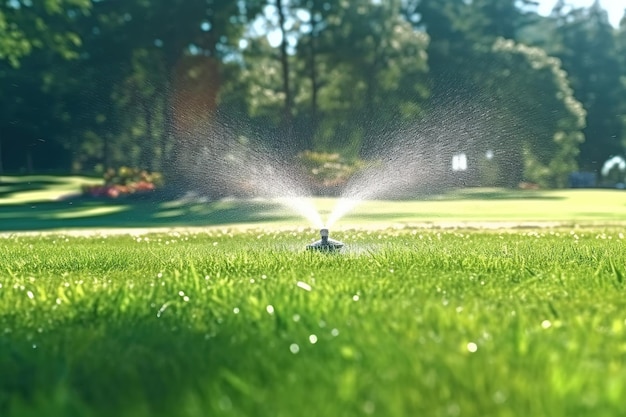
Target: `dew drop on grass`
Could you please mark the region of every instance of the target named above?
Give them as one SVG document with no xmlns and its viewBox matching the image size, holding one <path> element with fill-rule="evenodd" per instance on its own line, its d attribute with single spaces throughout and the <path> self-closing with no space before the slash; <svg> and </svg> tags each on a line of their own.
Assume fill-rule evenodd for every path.
<svg viewBox="0 0 626 417">
<path fill-rule="evenodd" d="M 33 292 L 29 291 L 27 291 L 27 295 L 29 299 L 34 299 L 34 296 Z"/>
<path fill-rule="evenodd" d="M 359 297 L 360 298 L 358 294 L 354 294 L 356 295 L 353 295 L 352 300 L 356 302 L 357 301 L 359 301 Z"/>
<path fill-rule="evenodd" d="M 542 320 L 541 327 L 544 329 L 549 329 L 552 325 L 551 321 L 549 320 L 544 320 L 543 322 Z"/>
<path fill-rule="evenodd" d="M 296 285 L 300 288 L 306 291 L 311 291 L 312 289 L 312 287 L 308 284 L 304 282 L 300 281 L 298 281 Z"/>
<path fill-rule="evenodd" d="M 461 410 L 459 405 L 455 403 L 453 403 L 447 406 L 447 415 L 453 417 L 455 417 L 459 415 Z"/>
<path fill-rule="evenodd" d="M 236 308 L 233 308 L 233 313 L 235 314 L 239 314 L 240 310 L 238 307 L 234 307 Z"/>
<path fill-rule="evenodd" d="M 363 405 L 363 411 L 367 414 L 373 414 L 375 410 L 375 403 L 371 401 L 367 400 Z"/>
<path fill-rule="evenodd" d="M 493 399 L 494 403 L 499 404 L 501 404 L 505 402 L 507 398 L 505 394 L 501 391 L 496 391 L 493 396 Z"/>
<path fill-rule="evenodd" d="M 476 352 L 478 348 L 477 344 L 473 342 L 469 342 L 467 345 L 467 349 L 470 353 L 474 353 Z"/>
<path fill-rule="evenodd" d="M 183 299 L 184 302 L 187 302 L 191 299 L 187 296 L 184 296 Z"/>
<path fill-rule="evenodd" d="M 299 314 L 295 314 L 292 316 L 292 320 L 295 322 L 299 322 L 301 317 Z"/>
<path fill-rule="evenodd" d="M 340 332 L 339 331 L 337 328 L 333 328 L 331 331 L 331 335 L 334 337 L 338 336 Z"/>
<path fill-rule="evenodd" d="M 292 354 L 296 354 L 298 353 L 300 349 L 298 345 L 294 343 L 292 344 L 291 344 L 289 348 Z"/>
<path fill-rule="evenodd" d="M 232 402 L 228 396 L 222 396 L 219 401 L 219 408 L 226 411 L 231 409 L 232 407 Z"/>
<path fill-rule="evenodd" d="M 275 310 L 274 311 L 274 307 L 271 305 L 267 305 L 266 308 L 267 313 L 271 315 L 273 315 Z"/>
<path fill-rule="evenodd" d="M 315 334 L 311 334 L 308 339 L 311 344 L 313 344 L 317 343 L 318 339 L 318 338 Z"/>
</svg>

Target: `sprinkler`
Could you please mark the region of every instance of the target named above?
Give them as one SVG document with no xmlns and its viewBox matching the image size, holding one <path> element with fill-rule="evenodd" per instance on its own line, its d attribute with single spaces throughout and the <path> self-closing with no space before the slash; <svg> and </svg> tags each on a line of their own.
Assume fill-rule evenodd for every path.
<svg viewBox="0 0 626 417">
<path fill-rule="evenodd" d="M 307 250 L 314 250 L 332 252 L 340 250 L 344 245 L 342 242 L 329 238 L 329 232 L 327 228 L 322 228 L 320 231 L 321 239 L 311 244 L 307 245 Z"/>
</svg>

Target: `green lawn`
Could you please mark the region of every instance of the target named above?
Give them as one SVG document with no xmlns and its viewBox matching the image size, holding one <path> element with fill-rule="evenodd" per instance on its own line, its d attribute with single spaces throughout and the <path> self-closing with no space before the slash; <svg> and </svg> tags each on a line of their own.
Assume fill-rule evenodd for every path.
<svg viewBox="0 0 626 417">
<path fill-rule="evenodd" d="M 142 235 L 75 237 L 58 234 L 0 238 L 0 416 L 29 416 L 398 416 L 626 416 L 626 312 L 624 256 L 626 245 L 621 229 L 491 231 L 406 229 L 402 230 L 337 232 L 334 236 L 349 245 L 346 253 L 335 255 L 306 252 L 304 246 L 317 236 L 308 231 L 264 229 L 241 231 L 174 232 Z"/>
<path fill-rule="evenodd" d="M 81 184 L 99 182 L 94 178 L 46 176 L 14 177 L 3 176 L 0 185 L 0 231 L 41 230 L 58 230 L 92 228 L 198 227 L 232 225 L 251 227 L 269 227 L 273 225 L 308 227 L 312 225 L 288 209 L 275 202 L 251 200 L 245 201 L 227 200 L 205 203 L 159 199 L 158 195 L 146 200 L 124 199 L 105 200 L 82 198 L 77 195 Z M 338 228 L 379 227 L 385 228 L 394 225 L 443 225 L 462 222 L 472 225 L 488 222 L 512 223 L 555 222 L 563 224 L 626 225 L 626 192 L 615 190 L 568 190 L 556 191 L 480 189 L 468 189 L 436 195 L 418 196 L 411 201 L 370 201 L 356 207 L 337 223 Z M 336 204 L 335 199 L 315 199 L 311 201 L 326 219 Z"/>
<path fill-rule="evenodd" d="M 203 204 L 172 201 L 87 200 L 74 197 L 58 200 L 86 179 L 71 177 L 1 178 L 0 230 L 47 230 L 53 233 L 0 233 L 0 417 L 270 416 L 274 417 L 355 416 L 405 417 L 410 416 L 626 416 L 626 269 L 624 265 L 626 193 L 606 190 L 532 191 L 470 190 L 407 201 L 373 201 L 358 207 L 332 229 L 332 236 L 348 244 L 342 254 L 324 254 L 303 250 L 318 234 L 307 223 L 275 203 L 224 201 Z M 320 198 L 314 202 L 326 215 L 336 201 Z M 107 234 L 106 228 L 129 228 L 125 234 Z M 553 227 L 517 228 L 527 222 Z"/>
</svg>

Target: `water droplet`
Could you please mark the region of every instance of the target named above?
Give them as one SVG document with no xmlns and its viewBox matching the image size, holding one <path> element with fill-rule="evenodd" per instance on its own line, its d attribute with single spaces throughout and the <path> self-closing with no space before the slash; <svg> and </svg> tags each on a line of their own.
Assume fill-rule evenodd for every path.
<svg viewBox="0 0 626 417">
<path fill-rule="evenodd" d="M 233 313 L 235 314 L 239 314 L 240 310 L 238 307 L 234 307 L 236 308 L 233 308 Z"/>
<path fill-rule="evenodd" d="M 182 297 L 186 295 L 185 294 L 184 291 L 181 290 L 181 292 L 180 290 L 178 294 L 180 294 L 178 295 Z"/>
<path fill-rule="evenodd" d="M 184 296 L 183 299 L 184 302 L 187 302 L 191 299 L 187 296 Z"/>
<path fill-rule="evenodd" d="M 267 279 L 267 277 L 264 273 L 261 277 L 263 279 Z"/>
<path fill-rule="evenodd" d="M 230 410 L 232 407 L 232 403 L 229 397 L 227 396 L 222 396 L 219 401 L 219 407 L 223 410 Z"/>
<path fill-rule="evenodd" d="M 298 353 L 300 349 L 298 345 L 294 343 L 292 344 L 291 344 L 289 348 L 292 354 L 296 354 Z"/>
<path fill-rule="evenodd" d="M 299 314 L 295 314 L 292 316 L 292 320 L 295 322 L 299 322 L 301 317 Z"/>
<path fill-rule="evenodd" d="M 157 275 L 158 278 L 162 278 L 163 275 L 160 271 Z"/>
<path fill-rule="evenodd" d="M 356 302 L 357 301 L 359 301 L 359 296 L 360 295 L 357 294 L 353 295 L 352 300 Z"/>
<path fill-rule="evenodd" d="M 505 402 L 507 398 L 505 394 L 501 391 L 496 391 L 493 396 L 493 399 L 494 403 L 499 404 L 501 404 Z"/>
<path fill-rule="evenodd" d="M 275 310 L 274 311 L 274 307 L 271 305 L 267 305 L 266 308 L 267 313 L 271 315 L 273 315 Z"/>
<path fill-rule="evenodd" d="M 544 320 L 543 322 L 542 320 L 541 326 L 543 329 L 547 329 L 551 327 L 552 325 L 551 321 L 549 320 Z"/>
<path fill-rule="evenodd" d="M 34 296 L 33 292 L 29 291 L 27 291 L 27 295 L 29 299 L 34 299 Z"/>
<path fill-rule="evenodd" d="M 331 335 L 334 337 L 338 336 L 340 333 L 338 329 L 334 328 L 331 331 Z"/>
<path fill-rule="evenodd" d="M 371 401 L 367 400 L 363 405 L 363 411 L 367 414 L 373 414 L 375 410 L 375 403 Z"/>
<path fill-rule="evenodd" d="M 474 353 L 476 352 L 478 348 L 477 344 L 473 342 L 469 342 L 467 345 L 467 349 L 470 353 Z"/>
<path fill-rule="evenodd" d="M 218 242 L 213 242 L 213 246 L 217 246 L 218 244 Z"/>
<path fill-rule="evenodd" d="M 312 287 L 308 284 L 304 282 L 300 281 L 298 281 L 296 285 L 300 288 L 306 291 L 311 291 L 312 289 Z"/>
<path fill-rule="evenodd" d="M 447 405 L 447 415 L 454 417 L 460 415 L 460 407 L 458 404 L 454 403 Z"/>
<path fill-rule="evenodd" d="M 312 345 L 313 344 L 317 343 L 318 339 L 318 338 L 315 334 L 311 334 L 309 337 L 309 341 Z"/>
<path fill-rule="evenodd" d="M 35 345 L 34 343 L 32 346 L 33 349 L 36 349 L 37 347 L 36 343 Z"/>
</svg>

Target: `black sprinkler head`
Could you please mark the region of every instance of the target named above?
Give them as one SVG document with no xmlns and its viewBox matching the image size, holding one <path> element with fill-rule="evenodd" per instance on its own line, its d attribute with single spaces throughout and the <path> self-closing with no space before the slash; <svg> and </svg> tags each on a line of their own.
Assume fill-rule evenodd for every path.
<svg viewBox="0 0 626 417">
<path fill-rule="evenodd" d="M 316 250 L 321 251 L 332 252 L 340 250 L 344 245 L 342 242 L 329 238 L 329 232 L 327 228 L 322 228 L 320 231 L 321 239 L 311 244 L 307 245 L 307 250 Z"/>
</svg>

